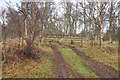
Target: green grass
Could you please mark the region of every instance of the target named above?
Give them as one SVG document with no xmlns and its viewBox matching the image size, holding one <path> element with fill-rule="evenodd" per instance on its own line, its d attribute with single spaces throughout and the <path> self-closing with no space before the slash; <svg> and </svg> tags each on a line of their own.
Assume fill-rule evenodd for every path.
<svg viewBox="0 0 120 80">
<path fill-rule="evenodd" d="M 4 63 L 2 63 L 3 74 L 2 77 L 5 78 L 48 78 L 55 77 L 55 75 L 53 75 L 53 63 L 51 57 L 51 55 L 54 59 L 53 49 L 52 51 L 51 47 L 45 45 L 44 43 L 40 44 L 37 42 L 35 42 L 35 46 L 39 49 L 39 48 L 44 51 L 47 52 L 48 55 L 46 56 L 41 56 L 41 58 L 37 60 L 28 59 L 24 60 L 20 63 L 18 63 L 14 65 L 12 64 L 8 65 Z M 78 49 L 83 52 L 87 55 L 96 60 L 105 64 L 109 66 L 111 66 L 117 70 L 118 64 L 117 65 L 118 53 L 117 48 L 114 47 L 116 47 L 116 43 L 115 42 L 111 43 L 107 42 L 104 42 L 104 48 L 102 49 L 99 48 L 99 45 L 95 46 L 96 47 L 91 47 L 90 45 L 90 41 L 83 40 L 83 48 L 80 47 L 80 41 L 74 41 L 74 44 L 70 46 L 74 46 Z M 97 77 L 94 72 L 90 69 L 86 61 L 85 61 L 80 57 L 75 54 L 71 49 L 62 46 L 57 43 L 53 42 L 52 44 L 57 45 L 59 49 L 60 50 L 63 57 L 67 63 L 71 66 L 73 70 L 81 74 L 84 74 L 82 75 L 86 77 L 85 78 L 93 77 Z M 70 43 L 67 38 L 63 39 L 65 38 L 60 39 L 60 41 L 58 38 L 53 40 L 55 41 L 59 40 L 61 43 L 65 45 L 70 45 Z M 106 47 L 110 47 L 110 49 L 108 48 Z M 100 43 L 98 42 L 97 42 L 98 44 Z M 48 43 L 47 43 L 48 45 L 50 44 Z"/>
<path fill-rule="evenodd" d="M 105 47 L 102 49 L 98 48 L 100 47 L 98 46 L 93 47 L 89 46 L 81 48 L 77 46 L 75 47 L 78 49 L 83 52 L 87 55 L 96 60 L 105 64 L 106 65 L 111 66 L 117 70 L 118 68 L 118 51 L 116 47 L 115 49 L 114 43 L 113 45 L 114 47 L 110 47 L 110 48 Z M 76 44 L 78 44 L 77 42 Z"/>
<path fill-rule="evenodd" d="M 4 73 L 3 78 L 46 78 L 55 77 L 51 74 L 53 74 L 52 71 L 52 65 L 53 67 L 52 61 L 48 59 L 45 57 L 41 57 L 41 58 L 36 61 L 35 61 L 28 59 L 27 58 L 27 62 L 22 62 L 21 64 L 17 64 L 13 66 L 8 67 L 8 65 L 4 64 L 3 65 L 3 72 L 5 72 L 5 75 Z"/>
<path fill-rule="evenodd" d="M 50 43 L 47 42 L 47 45 L 46 45 L 43 43 L 40 44 L 39 42 L 35 42 L 34 45 L 35 46 L 43 50 L 43 51 L 50 52 L 52 55 L 53 51 L 51 48 L 52 47 L 46 46 Z"/>
<path fill-rule="evenodd" d="M 53 78 L 56 76 L 54 75 L 53 74 L 53 63 L 52 59 L 54 57 L 53 50 L 48 46 L 47 46 L 43 43 L 41 44 L 37 44 L 33 45 L 37 47 L 36 48 L 41 50 L 43 51 L 45 55 L 40 55 L 42 56 L 38 59 L 36 60 L 34 60 L 30 58 L 25 58 L 16 64 L 15 65 L 11 64 L 7 64 L 3 62 L 2 65 L 2 67 L 3 71 L 2 69 L 3 74 L 2 77 L 5 78 Z M 52 54 L 52 57 L 51 56 Z"/>
<path fill-rule="evenodd" d="M 64 47 L 64 48 L 60 46 L 59 45 L 59 50 L 60 50 L 63 57 L 67 63 L 71 66 L 73 70 L 81 74 L 86 78 L 90 78 L 97 77 L 95 73 L 90 69 L 86 61 L 85 61 L 80 57 L 75 54 L 71 49 L 67 48 Z"/>
<path fill-rule="evenodd" d="M 54 51 L 50 48 L 52 47 L 47 46 L 43 43 L 39 45 L 40 48 L 44 50 L 49 52 L 53 52 Z"/>
<path fill-rule="evenodd" d="M 104 47 L 109 47 L 116 48 L 116 42 L 114 40 L 111 44 L 109 41 L 105 41 L 104 43 Z M 118 43 L 117 41 L 117 46 L 119 46 Z"/>
<path fill-rule="evenodd" d="M 113 49 L 116 51 L 112 52 L 108 52 L 110 51 L 105 49 L 101 49 L 97 47 L 90 48 L 92 47 L 88 47 L 86 48 L 78 48 L 78 49 L 86 54 L 92 58 L 107 65 L 110 66 L 111 66 L 117 70 L 118 69 L 118 65 L 117 61 L 118 57 L 118 54 L 116 49 Z"/>
<path fill-rule="evenodd" d="M 80 41 L 74 41 L 74 44 L 72 45 L 66 41 L 67 42 L 64 41 L 63 43 L 61 40 L 61 43 L 65 45 L 66 44 L 67 45 L 74 46 L 79 50 L 83 52 L 87 55 L 96 60 L 105 64 L 106 65 L 111 66 L 117 70 L 118 70 L 118 48 L 116 48 L 116 43 L 115 42 L 111 43 L 107 41 L 105 42 L 104 43 L 104 48 L 102 49 L 99 47 L 99 42 L 96 41 L 96 42 L 98 45 L 93 47 L 90 45 L 90 43 L 91 41 L 84 40 L 83 42 L 83 46 L 81 49 L 80 45 Z"/>
<path fill-rule="evenodd" d="M 55 42 L 52 42 L 52 44 L 59 46 L 59 44 Z"/>
</svg>

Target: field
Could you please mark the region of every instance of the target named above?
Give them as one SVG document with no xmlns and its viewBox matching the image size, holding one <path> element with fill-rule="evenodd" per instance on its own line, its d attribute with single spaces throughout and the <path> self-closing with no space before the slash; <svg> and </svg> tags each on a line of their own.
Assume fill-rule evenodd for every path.
<svg viewBox="0 0 120 80">
<path fill-rule="evenodd" d="M 17 44 L 16 39 L 15 39 L 6 46 L 6 53 L 7 59 L 3 61 L 2 62 L 2 77 L 5 78 L 110 78 L 117 77 L 118 65 L 118 48 L 116 48 L 115 42 L 111 43 L 107 41 L 103 43 L 105 44 L 104 48 L 102 50 L 99 46 L 99 44 L 96 40 L 96 43 L 98 43 L 98 45 L 92 46 L 90 45 L 90 41 L 88 40 L 83 40 L 83 47 L 80 47 L 80 39 L 74 40 L 74 44 L 71 45 L 69 41 L 69 39 L 65 38 L 49 38 L 51 39 L 47 39 L 47 43 L 46 44 L 44 43 L 39 44 L 37 40 L 34 43 L 34 47 L 32 51 L 35 55 L 34 57 L 29 57 L 29 58 L 25 55 L 18 51 L 15 51 L 18 49 L 16 48 Z M 10 39 L 6 40 L 9 41 L 9 40 Z"/>
</svg>

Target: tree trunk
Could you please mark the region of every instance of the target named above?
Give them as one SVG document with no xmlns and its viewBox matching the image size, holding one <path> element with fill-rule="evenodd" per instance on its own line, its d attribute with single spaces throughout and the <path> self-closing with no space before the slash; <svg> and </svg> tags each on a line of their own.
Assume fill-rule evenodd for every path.
<svg viewBox="0 0 120 80">
<path fill-rule="evenodd" d="M 91 5 L 92 7 L 91 13 L 92 19 L 92 46 L 94 46 L 94 24 L 93 11 L 93 5 Z"/>
<path fill-rule="evenodd" d="M 83 47 L 83 39 L 81 37 L 81 46 L 79 47 Z"/>
<path fill-rule="evenodd" d="M 87 31 L 86 20 L 86 10 L 84 6 L 84 28 L 85 38 L 87 38 Z"/>
<path fill-rule="evenodd" d="M 117 42 L 117 38 L 116 41 L 116 48 L 118 47 L 117 44 L 118 46 Z"/>
<path fill-rule="evenodd" d="M 47 33 L 46 24 L 45 26 L 45 38 L 44 41 L 46 45 L 47 39 Z"/>
<path fill-rule="evenodd" d="M 2 53 L 4 60 L 5 62 L 6 60 L 6 47 L 5 49 L 6 45 L 6 35 L 5 33 L 5 37 L 3 41 L 3 46 L 4 44 L 3 49 L 4 49 Z"/>
<path fill-rule="evenodd" d="M 27 19 L 26 21 L 27 17 L 26 16 L 25 23 L 25 38 L 28 38 L 28 34 L 26 33 L 28 33 L 27 24 Z M 25 12 L 27 12 L 27 4 L 25 4 Z"/>
<path fill-rule="evenodd" d="M 79 47 L 83 47 L 83 41 L 82 32 L 80 36 L 81 36 L 81 46 Z M 83 27 L 82 30 L 83 32 Z"/>
<path fill-rule="evenodd" d="M 36 6 L 35 14 L 33 14 L 33 21 L 32 32 L 31 30 L 32 34 L 32 38 L 31 42 L 35 41 L 34 40 L 35 27 L 36 21 L 36 17 L 38 10 L 38 3 Z M 33 7 L 33 2 L 32 4 L 32 9 Z"/>
<path fill-rule="evenodd" d="M 28 33 L 27 35 L 28 31 L 27 26 L 27 21 L 25 19 L 25 37 L 28 38 Z"/>
<path fill-rule="evenodd" d="M 43 23 L 41 26 L 40 38 L 40 44 L 42 42 L 42 38 L 43 30 Z"/>
<path fill-rule="evenodd" d="M 113 8 L 113 3 L 111 2 L 110 14 L 109 12 L 110 16 L 109 17 L 109 25 L 110 23 L 109 28 L 110 32 L 109 37 L 109 41 L 112 42 L 112 21 L 113 23 L 112 18 L 113 20 L 112 16 Z"/>
<path fill-rule="evenodd" d="M 99 12 L 98 3 L 97 1 L 97 7 L 98 15 L 100 26 L 100 44 L 101 50 L 103 47 L 103 34 L 102 25 Z"/>
<path fill-rule="evenodd" d="M 22 39 L 21 37 L 22 45 L 22 51 L 24 48 L 23 44 L 24 40 L 24 23 L 25 19 L 24 18 L 22 25 Z"/>
</svg>

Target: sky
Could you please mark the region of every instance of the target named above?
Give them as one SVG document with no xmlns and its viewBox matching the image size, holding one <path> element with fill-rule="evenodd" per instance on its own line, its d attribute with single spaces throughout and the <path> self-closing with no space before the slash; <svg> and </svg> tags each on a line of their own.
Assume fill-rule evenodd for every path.
<svg viewBox="0 0 120 80">
<path fill-rule="evenodd" d="M 16 3 L 20 3 L 18 2 L 22 0 L 0 0 L 0 14 L 2 10 L 6 8 L 7 5 L 6 2 L 9 2 L 7 3 L 11 2 L 12 7 L 16 8 L 15 7 Z M 54 0 L 56 4 L 58 4 L 60 0 Z M 58 14 L 59 12 L 58 16 L 59 15 L 63 14 L 59 11 Z M 80 31 L 78 28 L 77 30 L 78 34 Z M 58 8 L 60 7 L 58 6 L 57 5 L 57 10 L 60 10 Z M 0 15 L 0 22 L 2 22 L 1 17 Z M 62 10 L 61 9 L 61 11 L 62 11 Z"/>
<path fill-rule="evenodd" d="M 15 8 L 18 9 L 15 7 L 16 3 L 20 3 L 18 2 L 23 0 L 0 0 L 0 13 L 1 15 L 1 11 L 6 8 L 7 5 L 6 2 L 8 3 L 11 2 L 11 6 Z M 56 2 L 57 5 L 58 3 L 60 0 L 53 0 Z M 0 22 L 2 22 L 1 17 L 0 15 Z M 62 12 L 58 12 L 60 16 L 61 13 Z M 79 33 L 80 30 L 76 31 Z M 81 1 L 83 0 L 79 0 L 77 1 Z M 119 1 L 120 1 L 120 0 L 117 0 Z M 114 1 L 115 1 L 116 0 L 114 0 Z M 59 6 L 57 6 L 57 7 L 58 7 Z M 58 9 L 57 8 L 57 10 L 58 10 Z M 61 11 L 62 11 L 62 10 L 61 9 Z"/>
<path fill-rule="evenodd" d="M 0 22 L 2 22 L 1 18 L 1 14 L 2 10 L 6 9 L 7 8 L 7 4 L 5 3 L 9 3 L 11 1 L 11 5 L 14 7 L 16 6 L 14 5 L 20 1 L 17 0 L 0 0 Z"/>
</svg>

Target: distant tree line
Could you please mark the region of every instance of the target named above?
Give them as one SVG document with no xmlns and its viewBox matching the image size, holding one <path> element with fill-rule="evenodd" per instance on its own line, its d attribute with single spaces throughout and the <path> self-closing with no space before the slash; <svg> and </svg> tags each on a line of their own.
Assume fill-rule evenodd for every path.
<svg viewBox="0 0 120 80">
<path fill-rule="evenodd" d="M 24 41 L 25 41 L 27 45 L 25 49 L 29 51 L 31 48 L 33 44 L 36 37 L 39 37 L 39 43 L 42 43 L 44 40 L 45 44 L 47 40 L 47 34 L 54 34 L 69 35 L 69 37 L 71 41 L 72 44 L 74 40 L 73 37 L 73 35 L 80 36 L 81 40 L 81 47 L 82 45 L 82 40 L 84 39 L 91 40 L 91 43 L 93 47 L 95 43 L 95 41 L 100 41 L 100 46 L 102 49 L 103 45 L 103 41 L 111 41 L 109 42 L 116 41 L 117 43 L 118 31 L 118 9 L 117 2 L 83 2 L 85 3 L 79 2 L 74 3 L 71 1 L 69 2 L 63 2 L 59 3 L 56 7 L 56 3 L 54 2 L 29 2 L 23 3 L 22 1 L 20 5 L 16 5 L 17 9 L 13 7 L 8 3 L 7 9 L 3 9 L 1 13 L 2 25 L 1 23 L 2 29 L 2 36 L 3 42 L 5 45 L 6 38 L 19 38 L 19 42 L 23 41 L 21 42 L 23 43 L 19 46 L 23 45 Z M 79 30 L 79 34 L 78 32 Z"/>
</svg>

